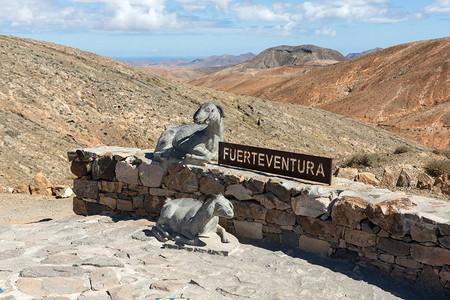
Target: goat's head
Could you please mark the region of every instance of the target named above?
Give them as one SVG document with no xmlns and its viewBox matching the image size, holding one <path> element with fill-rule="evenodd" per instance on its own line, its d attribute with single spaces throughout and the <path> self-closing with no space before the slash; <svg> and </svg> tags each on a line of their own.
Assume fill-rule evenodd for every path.
<svg viewBox="0 0 450 300">
<path fill-rule="evenodd" d="M 201 105 L 199 109 L 195 112 L 193 118 L 195 123 L 200 124 L 207 124 L 211 122 L 219 122 L 223 117 L 224 119 L 225 115 L 222 107 L 219 103 L 206 102 Z"/>
<path fill-rule="evenodd" d="M 231 202 L 220 193 L 219 193 L 212 196 L 213 200 L 215 204 L 214 214 L 220 217 L 224 217 L 225 218 L 230 219 L 234 217 L 234 212 L 233 210 L 234 208 Z"/>
</svg>

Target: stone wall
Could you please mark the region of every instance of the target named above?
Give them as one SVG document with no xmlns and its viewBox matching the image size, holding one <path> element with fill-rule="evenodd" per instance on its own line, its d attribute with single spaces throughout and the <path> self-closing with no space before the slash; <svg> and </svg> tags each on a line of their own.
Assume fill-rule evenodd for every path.
<svg viewBox="0 0 450 300">
<path fill-rule="evenodd" d="M 332 186 L 327 186 L 296 181 L 292 179 L 210 164 L 196 165 L 173 162 L 161 163 L 150 160 L 151 152 L 137 149 L 110 147 L 98 147 L 89 149 L 81 149 L 68 153 L 72 171 L 78 178 L 74 180 L 73 189 L 76 195 L 73 201 L 74 212 L 82 215 L 122 213 L 157 219 L 166 198 L 190 197 L 202 200 L 209 194 L 220 192 L 233 202 L 235 217 L 231 220 L 221 220 L 221 224 L 233 235 L 265 240 L 327 256 L 354 260 L 359 265 L 374 266 L 395 278 L 412 282 L 450 297 L 450 202 L 393 192 L 340 178 L 333 178 Z"/>
</svg>

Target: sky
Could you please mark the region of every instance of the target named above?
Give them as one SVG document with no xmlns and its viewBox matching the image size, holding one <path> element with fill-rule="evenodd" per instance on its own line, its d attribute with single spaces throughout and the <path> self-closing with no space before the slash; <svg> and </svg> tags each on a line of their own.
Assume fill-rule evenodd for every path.
<svg viewBox="0 0 450 300">
<path fill-rule="evenodd" d="M 227 54 L 237 55 L 249 52 L 257 54 L 268 48 L 283 45 L 295 46 L 309 44 L 336 50 L 345 55 L 378 47 L 384 48 L 403 43 L 450 36 L 450 0 L 347 0 L 269 1 L 247 0 L 0 0 L 0 34 L 30 38 L 64 45 L 114 58 L 196 58 Z"/>
</svg>

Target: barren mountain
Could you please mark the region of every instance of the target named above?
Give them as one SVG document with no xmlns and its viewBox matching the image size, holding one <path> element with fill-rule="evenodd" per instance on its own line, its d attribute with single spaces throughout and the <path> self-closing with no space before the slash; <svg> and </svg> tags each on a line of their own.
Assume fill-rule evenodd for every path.
<svg viewBox="0 0 450 300">
<path fill-rule="evenodd" d="M 348 58 L 346 59 L 354 59 L 367 54 L 383 49 L 379 47 L 375 47 L 377 48 L 370 49 L 359 53 L 350 53 L 344 57 Z"/>
<path fill-rule="evenodd" d="M 411 151 L 405 156 L 397 156 L 396 166 L 413 163 L 418 166 L 433 155 L 427 147 L 373 126 L 319 109 L 225 93 L 200 87 L 190 86 L 168 81 L 121 62 L 78 50 L 54 44 L 0 35 L 0 186 L 11 186 L 31 178 L 40 170 L 54 183 L 66 182 L 70 179 L 69 164 L 66 157 L 66 151 L 79 147 L 89 147 L 99 144 L 146 148 L 154 148 L 165 124 L 177 125 L 192 122 L 192 115 L 201 103 L 211 101 L 223 104 L 225 115 L 225 141 L 336 158 L 360 152 L 392 153 L 400 145 L 407 145 Z"/>
<path fill-rule="evenodd" d="M 194 69 L 216 67 L 220 67 L 234 65 L 241 63 L 250 59 L 256 56 L 252 53 L 245 53 L 247 54 L 235 55 L 231 55 L 227 54 L 219 56 L 216 55 L 204 58 L 201 58 L 193 60 L 173 59 L 156 62 L 151 61 L 147 60 L 131 60 L 125 62 L 134 66 L 167 69 Z"/>
<path fill-rule="evenodd" d="M 191 81 L 190 83 L 229 92 L 285 102 L 295 103 L 323 109 L 373 124 L 430 146 L 446 149 L 450 148 L 450 81 L 449 77 L 450 57 L 450 37 L 421 41 L 399 45 L 374 52 L 355 59 L 327 65 L 320 66 L 317 61 L 298 65 L 258 71 L 239 71 L 234 67 Z"/>
</svg>

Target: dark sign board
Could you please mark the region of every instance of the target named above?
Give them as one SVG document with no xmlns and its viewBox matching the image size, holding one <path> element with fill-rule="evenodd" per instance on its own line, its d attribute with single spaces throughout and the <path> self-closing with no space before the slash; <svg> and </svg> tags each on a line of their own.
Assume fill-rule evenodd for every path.
<svg viewBox="0 0 450 300">
<path fill-rule="evenodd" d="M 226 165 L 257 170 L 265 172 L 288 176 L 322 183 L 331 184 L 332 172 L 332 159 L 324 157 L 315 156 L 255 147 L 229 143 L 219 142 L 219 154 L 218 161 L 220 165 Z"/>
</svg>

